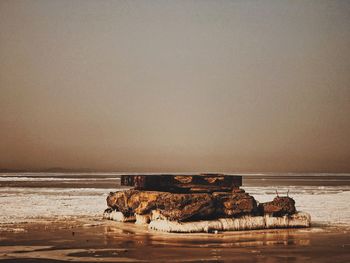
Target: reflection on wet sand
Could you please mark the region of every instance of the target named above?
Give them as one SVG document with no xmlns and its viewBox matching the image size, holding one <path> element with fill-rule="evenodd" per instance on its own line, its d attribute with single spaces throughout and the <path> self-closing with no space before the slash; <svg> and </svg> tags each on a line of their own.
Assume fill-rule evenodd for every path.
<svg viewBox="0 0 350 263">
<path fill-rule="evenodd" d="M 350 240 L 347 229 L 324 228 L 265 230 L 217 233 L 219 234 L 178 234 L 166 233 L 149 230 L 144 226 L 106 221 L 99 221 L 87 220 L 83 222 L 78 221 L 22 224 L 15 227 L 25 231 L 12 231 L 11 227 L 7 228 L 0 228 L 0 235 L 5 238 L 0 240 L 0 262 L 18 259 L 22 262 L 43 259 L 47 262 L 56 260 L 89 262 L 166 261 L 185 261 L 189 262 L 202 261 L 223 261 L 235 259 L 240 262 L 278 262 L 283 261 L 294 262 L 312 259 L 313 262 L 328 262 L 330 259 L 337 262 L 346 262 L 349 258 L 347 251 Z"/>
<path fill-rule="evenodd" d="M 247 249 L 256 247 L 277 246 L 310 246 L 310 240 L 307 234 L 301 237 L 295 230 L 248 231 L 242 232 L 229 232 L 217 234 L 195 234 L 187 235 L 156 233 L 149 231 L 144 231 L 140 230 L 136 232 L 131 230 L 134 225 L 126 226 L 122 224 L 115 223 L 119 226 L 107 226 L 104 228 L 105 234 L 105 243 L 113 243 L 117 242 L 121 247 L 129 247 L 127 246 L 138 247 L 140 244 L 144 247 L 156 247 L 163 246 L 181 249 L 182 253 L 193 253 L 193 250 L 200 248 L 207 248 L 210 250 L 201 250 L 201 254 L 205 257 L 211 257 L 214 252 L 222 255 L 222 249 L 246 248 Z M 125 234 L 127 241 L 120 240 L 123 235 Z M 128 235 L 132 235 L 132 240 L 127 239 Z"/>
</svg>

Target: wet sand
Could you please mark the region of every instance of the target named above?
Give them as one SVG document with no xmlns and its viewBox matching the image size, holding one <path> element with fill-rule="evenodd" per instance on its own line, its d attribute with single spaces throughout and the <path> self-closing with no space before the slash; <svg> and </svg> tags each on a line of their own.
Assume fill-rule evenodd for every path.
<svg viewBox="0 0 350 263">
<path fill-rule="evenodd" d="M 288 229 L 233 232 L 227 232 L 215 234 L 170 234 L 149 230 L 144 226 L 139 226 L 132 223 L 119 223 L 98 218 L 82 218 L 74 220 L 42 221 L 38 220 L 26 223 L 0 225 L 0 262 L 156 262 L 223 262 L 289 262 L 350 262 L 350 227 L 336 227 L 316 226 L 306 229 Z"/>
</svg>

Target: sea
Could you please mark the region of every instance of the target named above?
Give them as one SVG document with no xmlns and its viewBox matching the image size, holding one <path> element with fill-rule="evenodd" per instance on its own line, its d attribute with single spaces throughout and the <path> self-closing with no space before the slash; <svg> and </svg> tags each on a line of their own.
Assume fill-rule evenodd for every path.
<svg viewBox="0 0 350 263">
<path fill-rule="evenodd" d="M 120 179 L 121 173 L 0 173 L 0 223 L 7 224 L 29 222 L 40 220 L 90 218 L 102 219 L 102 214 L 106 207 L 106 198 L 108 194 L 125 188 L 120 185 Z M 271 201 L 276 195 L 283 196 L 287 195 L 295 199 L 297 210 L 310 213 L 313 225 L 350 226 L 350 174 L 312 173 L 244 173 L 235 173 L 243 176 L 243 189 L 254 197 L 259 202 Z"/>
</svg>

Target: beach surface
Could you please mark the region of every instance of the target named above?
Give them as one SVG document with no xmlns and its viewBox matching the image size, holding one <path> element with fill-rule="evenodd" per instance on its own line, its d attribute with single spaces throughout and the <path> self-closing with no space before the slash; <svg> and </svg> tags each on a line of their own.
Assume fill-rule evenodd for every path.
<svg viewBox="0 0 350 263">
<path fill-rule="evenodd" d="M 277 191 L 282 195 L 287 193 L 296 200 L 297 209 L 311 213 L 313 223 L 311 228 L 299 229 L 287 229 L 195 234 L 175 234 L 158 232 L 132 223 L 120 223 L 102 219 L 102 213 L 106 206 L 105 198 L 109 192 L 120 189 L 118 174 L 0 174 L 0 262 L 164 262 L 233 262 L 350 262 L 350 175 L 343 175 L 336 177 L 329 175 L 313 175 L 297 177 L 295 181 L 291 181 L 292 175 L 279 176 L 275 175 L 245 175 L 243 188 L 261 202 L 272 200 Z"/>
<path fill-rule="evenodd" d="M 120 223 L 91 218 L 78 220 L 62 220 L 50 222 L 21 223 L 12 228 L 4 226 L 0 231 L 1 235 L 0 244 L 0 262 L 61 262 L 65 261 L 76 262 L 196 262 L 220 262 L 224 261 L 233 262 L 349 262 L 350 237 L 348 228 L 328 227 L 314 227 L 306 229 L 288 229 L 229 232 L 214 234 L 177 234 L 165 233 L 149 230 L 144 226 L 137 225 L 130 223 Z"/>
</svg>

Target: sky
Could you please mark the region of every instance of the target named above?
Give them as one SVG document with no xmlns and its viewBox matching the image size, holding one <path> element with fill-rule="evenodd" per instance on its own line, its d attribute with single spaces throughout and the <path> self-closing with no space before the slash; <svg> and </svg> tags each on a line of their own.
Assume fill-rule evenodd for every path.
<svg viewBox="0 0 350 263">
<path fill-rule="evenodd" d="M 350 172 L 350 1 L 164 1 L 85 1 L 76 0 L 28 1 L 0 0 L 0 168 L 36 170 L 56 167 L 105 171 L 152 172 Z"/>
</svg>

